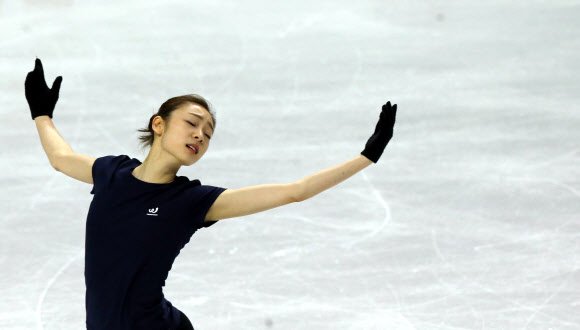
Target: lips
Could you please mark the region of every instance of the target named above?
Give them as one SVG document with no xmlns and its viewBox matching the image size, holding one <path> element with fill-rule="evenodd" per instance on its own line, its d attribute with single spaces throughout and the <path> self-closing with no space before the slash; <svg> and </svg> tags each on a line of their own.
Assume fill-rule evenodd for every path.
<svg viewBox="0 0 580 330">
<path fill-rule="evenodd" d="M 191 150 L 196 154 L 198 153 L 198 149 L 199 150 L 197 145 L 193 144 L 191 145 L 186 145 L 187 148 Z M 196 150 L 191 149 L 193 148 Z"/>
</svg>

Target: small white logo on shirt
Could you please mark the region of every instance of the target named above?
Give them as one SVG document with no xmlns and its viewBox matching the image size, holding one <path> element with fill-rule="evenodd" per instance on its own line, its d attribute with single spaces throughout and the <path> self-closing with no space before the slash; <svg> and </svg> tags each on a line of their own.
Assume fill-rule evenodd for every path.
<svg viewBox="0 0 580 330">
<path fill-rule="evenodd" d="M 149 209 L 149 213 L 146 215 L 157 216 L 159 215 L 154 213 L 157 213 L 158 209 L 159 208 L 154 208 L 156 209 Z"/>
</svg>

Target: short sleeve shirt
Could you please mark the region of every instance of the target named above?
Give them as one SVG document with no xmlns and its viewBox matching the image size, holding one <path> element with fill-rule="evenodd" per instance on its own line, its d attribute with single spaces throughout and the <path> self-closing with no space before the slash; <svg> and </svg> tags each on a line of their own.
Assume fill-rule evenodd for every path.
<svg viewBox="0 0 580 330">
<path fill-rule="evenodd" d="M 173 182 L 165 184 L 148 183 L 133 176 L 132 171 L 142 162 L 126 155 L 97 157 L 92 169 L 94 185 L 90 193 L 94 195 L 87 215 L 85 248 L 86 322 L 87 330 L 173 329 L 179 324 L 180 312 L 164 296 L 162 289 L 175 258 L 197 230 L 214 224 L 216 222 L 204 222 L 208 210 L 225 188 L 201 184 L 199 180 L 190 180 L 184 176 L 177 176 Z"/>
</svg>

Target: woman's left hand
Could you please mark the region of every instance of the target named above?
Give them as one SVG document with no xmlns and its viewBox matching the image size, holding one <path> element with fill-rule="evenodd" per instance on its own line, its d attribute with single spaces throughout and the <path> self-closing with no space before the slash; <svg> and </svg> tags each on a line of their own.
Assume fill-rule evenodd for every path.
<svg viewBox="0 0 580 330">
<path fill-rule="evenodd" d="M 397 104 L 391 105 L 390 101 L 383 105 L 377 125 L 373 134 L 368 140 L 361 154 L 375 163 L 379 160 L 385 148 L 393 135 L 393 131 L 397 109 Z"/>
</svg>

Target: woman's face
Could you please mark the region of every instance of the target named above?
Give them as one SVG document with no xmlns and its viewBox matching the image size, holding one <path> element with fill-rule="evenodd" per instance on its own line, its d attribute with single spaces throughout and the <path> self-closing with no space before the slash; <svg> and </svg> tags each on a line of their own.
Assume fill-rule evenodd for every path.
<svg viewBox="0 0 580 330">
<path fill-rule="evenodd" d="M 171 122 L 164 129 L 161 141 L 162 148 L 177 158 L 181 160 L 181 163 L 187 166 L 191 165 L 199 160 L 205 153 L 209 147 L 209 143 L 213 134 L 213 122 L 209 112 L 197 104 L 188 103 L 173 111 L 169 121 Z M 187 145 L 196 146 L 197 153 L 190 149 Z"/>
</svg>

